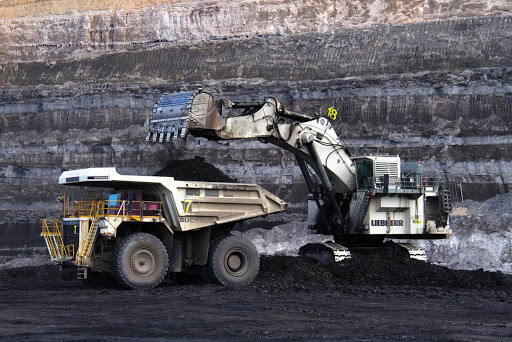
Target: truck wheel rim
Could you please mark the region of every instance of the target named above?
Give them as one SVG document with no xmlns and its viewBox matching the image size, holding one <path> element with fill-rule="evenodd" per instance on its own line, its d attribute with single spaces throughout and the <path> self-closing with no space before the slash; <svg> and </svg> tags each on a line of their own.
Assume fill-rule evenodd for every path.
<svg viewBox="0 0 512 342">
<path fill-rule="evenodd" d="M 155 256 L 153 252 L 149 249 L 145 248 L 140 248 L 132 254 L 131 261 L 131 265 L 132 271 L 136 274 L 140 276 L 146 276 L 151 274 L 155 269 Z"/>
<path fill-rule="evenodd" d="M 226 253 L 224 260 L 224 268 L 230 275 L 235 276 L 241 276 L 247 271 L 248 267 L 248 257 L 246 253 L 242 249 L 238 248 L 233 248 Z"/>
</svg>

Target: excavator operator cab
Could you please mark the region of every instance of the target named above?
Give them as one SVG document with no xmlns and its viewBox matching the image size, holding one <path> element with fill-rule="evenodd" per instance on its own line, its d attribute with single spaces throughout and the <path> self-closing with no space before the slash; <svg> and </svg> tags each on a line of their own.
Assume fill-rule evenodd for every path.
<svg viewBox="0 0 512 342">
<path fill-rule="evenodd" d="M 361 160 L 356 162 L 356 179 L 357 191 L 362 191 L 370 189 L 373 187 L 372 181 L 373 179 L 373 162 L 370 160 Z"/>
</svg>

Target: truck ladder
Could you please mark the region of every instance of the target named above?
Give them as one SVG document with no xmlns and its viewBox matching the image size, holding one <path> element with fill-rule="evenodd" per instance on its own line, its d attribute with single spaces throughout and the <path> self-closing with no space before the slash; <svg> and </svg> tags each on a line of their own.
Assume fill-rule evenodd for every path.
<svg viewBox="0 0 512 342">
<path fill-rule="evenodd" d="M 90 226 L 86 237 L 83 241 L 82 248 L 78 252 L 76 258 L 76 265 L 80 267 L 85 265 L 86 260 L 90 253 L 94 244 L 96 237 L 98 229 L 98 224 L 99 218 L 102 208 L 101 202 L 94 201 L 91 208 L 91 213 L 92 221 Z"/>
<path fill-rule="evenodd" d="M 77 271 L 77 279 L 83 280 L 87 279 L 87 267 L 85 266 L 78 266 Z"/>
<path fill-rule="evenodd" d="M 72 248 L 73 250 L 73 245 L 65 246 L 63 240 L 61 227 L 59 225 L 59 219 L 43 219 L 42 224 L 42 230 L 41 234 L 45 239 L 46 244 L 52 261 L 60 261 L 66 258 L 70 258 L 73 253 Z"/>
</svg>

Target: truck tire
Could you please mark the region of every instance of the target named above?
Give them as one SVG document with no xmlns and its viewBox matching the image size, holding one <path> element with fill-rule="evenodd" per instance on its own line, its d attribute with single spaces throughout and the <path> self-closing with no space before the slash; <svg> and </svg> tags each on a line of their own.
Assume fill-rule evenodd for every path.
<svg viewBox="0 0 512 342">
<path fill-rule="evenodd" d="M 114 276 L 119 284 L 125 287 L 131 288 L 148 289 L 153 288 L 160 284 L 167 274 L 169 267 L 169 258 L 167 250 L 161 240 L 153 235 L 146 233 L 135 233 L 130 235 L 117 244 L 114 251 Z"/>
<path fill-rule="evenodd" d="M 228 286 L 245 286 L 251 283 L 258 273 L 260 264 L 259 255 L 254 245 L 249 240 L 239 236 L 227 236 L 212 245 L 208 263 L 209 273 L 213 281 Z"/>
</svg>

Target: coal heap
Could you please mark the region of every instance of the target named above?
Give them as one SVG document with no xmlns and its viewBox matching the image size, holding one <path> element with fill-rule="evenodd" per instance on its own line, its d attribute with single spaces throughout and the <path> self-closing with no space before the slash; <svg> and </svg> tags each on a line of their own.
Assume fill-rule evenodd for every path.
<svg viewBox="0 0 512 342">
<path fill-rule="evenodd" d="M 196 156 L 194 159 L 180 160 L 174 160 L 169 163 L 162 169 L 155 174 L 155 176 L 162 176 L 173 177 L 177 180 L 196 181 L 221 182 L 236 182 L 236 180 L 229 177 L 210 163 L 206 162 L 204 158 Z"/>
<path fill-rule="evenodd" d="M 284 256 L 262 256 L 260 271 L 254 283 L 245 289 L 246 291 L 286 293 L 290 292 L 339 291 L 347 292 L 371 291 L 389 287 L 394 291 L 434 291 L 458 290 L 495 291 L 512 294 L 512 275 L 497 272 L 454 270 L 412 259 L 384 258 L 354 255 L 352 259 L 341 263 L 327 266 L 308 258 Z M 47 265 L 45 266 L 34 266 L 0 270 L 0 290 L 87 288 L 84 284 L 76 279 L 76 269 L 59 270 L 57 266 Z M 185 285 L 196 285 L 200 288 L 211 286 L 202 282 L 198 276 L 190 280 L 178 283 Z M 157 291 L 168 291 L 181 285 L 170 280 L 166 282 L 169 286 L 160 286 Z"/>
<path fill-rule="evenodd" d="M 53 265 L 45 265 L 43 266 L 29 266 L 16 268 L 0 269 L 0 290 L 16 290 L 49 289 L 57 289 L 65 287 L 69 287 L 82 286 L 81 282 L 76 279 L 76 269 L 72 268 L 68 268 L 61 271 L 59 266 Z"/>
<path fill-rule="evenodd" d="M 319 263 L 315 260 L 298 257 L 280 256 L 262 257 L 260 273 L 253 286 L 264 288 L 268 290 L 282 292 L 292 291 L 331 290 L 340 290 L 367 287 L 379 287 L 386 286 L 403 287 L 478 290 L 498 290 L 512 292 L 512 275 L 478 270 L 474 271 L 454 270 L 413 259 L 387 258 L 371 256 L 353 255 L 352 259 L 340 263 L 327 266 Z"/>
</svg>

